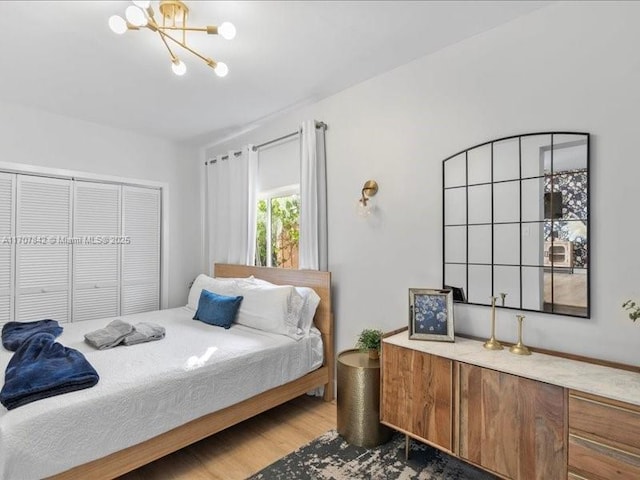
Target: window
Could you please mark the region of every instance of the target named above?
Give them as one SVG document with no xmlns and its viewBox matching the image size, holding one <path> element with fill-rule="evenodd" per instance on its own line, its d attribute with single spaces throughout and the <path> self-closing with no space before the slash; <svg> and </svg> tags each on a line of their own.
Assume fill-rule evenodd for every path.
<svg viewBox="0 0 640 480">
<path fill-rule="evenodd" d="M 258 197 L 257 213 L 256 258 L 255 265 L 274 267 L 298 269 L 299 224 L 300 202 L 299 185 L 294 185 L 261 193 Z"/>
</svg>

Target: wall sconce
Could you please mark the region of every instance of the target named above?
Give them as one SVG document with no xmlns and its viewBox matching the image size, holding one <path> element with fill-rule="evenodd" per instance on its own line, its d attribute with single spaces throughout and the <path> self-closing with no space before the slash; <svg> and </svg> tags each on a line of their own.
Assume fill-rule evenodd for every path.
<svg viewBox="0 0 640 480">
<path fill-rule="evenodd" d="M 358 214 L 363 217 L 369 216 L 372 212 L 372 208 L 369 204 L 370 198 L 371 197 L 376 195 L 378 191 L 378 183 L 374 180 L 369 180 L 365 182 L 361 191 L 361 197 L 358 201 Z"/>
</svg>

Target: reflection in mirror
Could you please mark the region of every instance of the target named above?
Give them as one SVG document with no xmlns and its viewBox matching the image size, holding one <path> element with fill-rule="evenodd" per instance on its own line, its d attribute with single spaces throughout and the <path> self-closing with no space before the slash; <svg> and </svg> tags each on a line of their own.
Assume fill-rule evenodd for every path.
<svg viewBox="0 0 640 480">
<path fill-rule="evenodd" d="M 466 264 L 445 264 L 445 276 L 451 283 L 447 285 L 458 287 L 462 289 L 465 296 L 467 291 L 467 271 Z"/>
<path fill-rule="evenodd" d="M 566 134 L 555 134 L 553 137 L 553 173 L 584 170 L 587 168 L 587 142 L 584 135 Z"/>
<path fill-rule="evenodd" d="M 544 305 L 545 311 L 571 315 L 579 315 L 585 310 L 587 303 L 587 293 L 588 291 L 586 269 L 573 269 L 572 271 L 554 268 L 552 272 L 545 272 L 544 283 Z"/>
<path fill-rule="evenodd" d="M 504 306 L 516 308 L 519 308 L 520 304 L 520 291 L 519 287 L 520 283 L 520 270 L 519 266 L 496 266 L 494 270 L 494 278 L 495 294 L 498 298 L 496 306 Z M 502 304 L 502 293 L 507 294 L 504 298 L 504 304 Z"/>
<path fill-rule="evenodd" d="M 543 158 L 544 152 L 550 150 L 551 142 L 551 134 L 542 134 L 519 137 L 521 140 L 521 178 L 526 178 L 539 177 L 544 175 L 543 164 Z"/>
<path fill-rule="evenodd" d="M 517 137 L 505 140 L 494 143 L 493 154 L 494 177 L 493 182 L 516 180 L 520 179 L 519 164 L 519 141 Z"/>
<path fill-rule="evenodd" d="M 453 158 L 445 165 L 444 175 L 446 180 L 445 188 L 451 187 L 462 186 L 466 185 L 466 155 L 463 153 Z"/>
<path fill-rule="evenodd" d="M 467 248 L 466 243 L 466 226 L 452 226 L 450 227 L 445 227 L 444 232 L 445 236 L 444 240 L 447 247 L 445 254 L 445 262 L 450 263 L 467 263 L 466 252 Z"/>
<path fill-rule="evenodd" d="M 544 268 L 538 267 L 522 267 L 522 309 L 536 311 L 544 311 L 544 302 L 543 298 L 545 273 Z"/>
<path fill-rule="evenodd" d="M 493 198 L 494 212 L 493 223 L 512 222 L 520 222 L 520 181 L 509 181 L 507 182 L 495 183 L 493 187 Z"/>
<path fill-rule="evenodd" d="M 468 150 L 468 160 L 467 164 L 468 174 L 468 185 L 487 183 L 491 182 L 491 144 L 487 144 Z"/>
<path fill-rule="evenodd" d="M 491 248 L 492 244 L 491 231 L 491 225 L 471 225 L 468 227 L 469 241 L 469 255 L 468 262 L 489 265 L 491 264 Z"/>
<path fill-rule="evenodd" d="M 466 188 L 452 188 L 445 190 L 445 198 L 444 225 L 461 225 L 466 224 Z"/>
<path fill-rule="evenodd" d="M 468 283 L 467 298 L 469 303 L 484 304 L 488 303 L 492 294 L 492 269 L 490 265 L 468 265 Z"/>
<path fill-rule="evenodd" d="M 521 212 L 522 210 L 522 221 L 525 222 L 539 221 L 544 218 L 544 203 L 543 201 L 544 197 L 545 181 L 544 177 L 540 177 L 523 180 L 521 181 L 522 197 Z"/>
<path fill-rule="evenodd" d="M 520 244 L 519 240 L 520 234 L 520 225 L 516 223 L 514 224 L 496 224 L 493 226 L 494 230 L 494 258 L 493 263 L 497 265 L 520 265 Z"/>
<path fill-rule="evenodd" d="M 444 284 L 467 283 L 467 302 L 490 306 L 490 298 L 502 292 L 509 293 L 504 307 L 586 317 L 590 315 L 589 296 L 589 135 L 585 133 L 545 132 L 500 139 L 473 147 L 444 160 L 444 211 L 445 225 L 458 225 L 458 231 L 449 231 L 451 227 L 445 226 L 443 266 Z"/>
<path fill-rule="evenodd" d="M 534 266 L 543 264 L 544 250 L 543 251 L 544 233 L 544 224 L 541 222 L 535 222 L 533 223 L 522 223 L 521 228 L 522 261 L 522 265 L 527 265 Z"/>
<path fill-rule="evenodd" d="M 469 201 L 468 208 L 468 224 L 474 224 L 491 223 L 492 218 L 491 185 L 476 185 L 468 187 L 468 197 Z"/>
</svg>

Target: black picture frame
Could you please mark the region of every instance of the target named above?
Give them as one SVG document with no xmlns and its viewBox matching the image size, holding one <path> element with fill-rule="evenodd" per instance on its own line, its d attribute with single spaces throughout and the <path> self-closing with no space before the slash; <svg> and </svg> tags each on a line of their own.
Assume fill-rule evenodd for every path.
<svg viewBox="0 0 640 480">
<path fill-rule="evenodd" d="M 457 303 L 466 303 L 466 298 L 463 287 L 458 287 L 446 285 L 445 286 L 444 284 L 443 289 L 447 290 L 451 290 L 453 295 L 453 301 Z"/>
</svg>

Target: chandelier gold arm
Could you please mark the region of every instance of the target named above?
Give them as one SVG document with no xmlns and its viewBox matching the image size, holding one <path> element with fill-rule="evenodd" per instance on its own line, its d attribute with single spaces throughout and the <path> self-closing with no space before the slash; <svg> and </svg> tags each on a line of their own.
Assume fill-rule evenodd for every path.
<svg viewBox="0 0 640 480">
<path fill-rule="evenodd" d="M 161 31 L 156 29 L 156 30 L 160 36 L 170 55 L 171 59 L 171 61 L 175 63 L 177 60 L 177 58 L 172 51 L 165 38 L 164 37 L 165 33 Z"/>
<path fill-rule="evenodd" d="M 185 27 L 163 26 L 158 26 L 159 29 L 164 30 L 181 31 L 185 31 L 206 32 L 207 34 L 218 35 L 218 26 L 194 27 Z"/>
<path fill-rule="evenodd" d="M 173 37 L 160 29 L 158 29 L 158 33 L 163 37 L 163 42 L 164 40 L 166 45 L 165 37 L 183 48 L 187 50 L 207 63 L 211 67 L 215 69 L 217 62 L 210 58 L 205 57 L 196 51 L 190 48 L 189 46 Z"/>
</svg>

